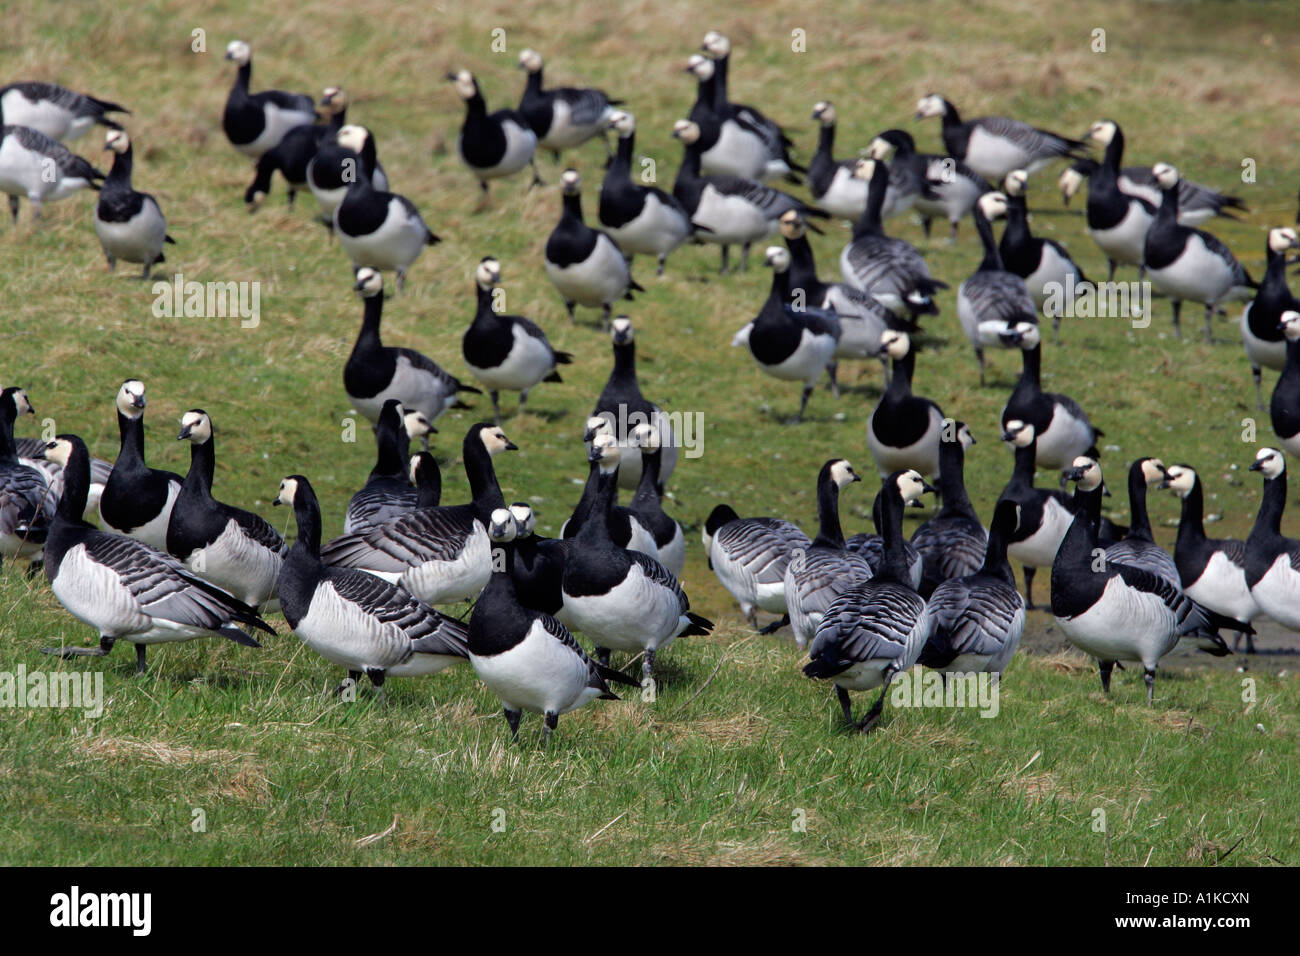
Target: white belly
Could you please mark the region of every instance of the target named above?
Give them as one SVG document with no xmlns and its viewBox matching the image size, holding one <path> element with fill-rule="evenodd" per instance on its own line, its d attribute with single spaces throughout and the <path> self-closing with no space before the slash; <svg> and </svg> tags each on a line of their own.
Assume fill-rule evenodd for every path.
<svg viewBox="0 0 1300 956">
<path fill-rule="evenodd" d="M 682 616 L 676 595 L 645 578 L 639 566 L 633 564 L 627 578 L 605 595 L 573 597 L 566 594 L 564 598 L 565 619 L 598 646 L 633 652 L 666 647 L 683 627 Z"/>
<path fill-rule="evenodd" d="M 1295 630 L 1300 628 L 1300 573 L 1291 567 L 1288 556 L 1284 554 L 1278 556 L 1270 568 L 1251 590 L 1252 596 L 1263 613 L 1285 627 Z"/>
<path fill-rule="evenodd" d="M 565 299 L 590 308 L 597 308 L 611 303 L 623 296 L 629 286 L 629 268 L 623 254 L 607 236 L 600 236 L 590 256 L 584 261 L 561 267 L 546 260 L 545 265 L 547 274 Z"/>
<path fill-rule="evenodd" d="M 563 714 L 581 706 L 599 694 L 598 690 L 588 687 L 588 667 L 578 654 L 545 631 L 541 625 L 534 622 L 523 642 L 508 650 L 489 656 L 470 655 L 470 660 L 476 672 L 487 688 L 510 709 L 541 713 Z"/>
<path fill-rule="evenodd" d="M 407 209 L 395 197 L 389 201 L 388 214 L 383 224 L 373 232 L 362 236 L 350 236 L 338 229 L 338 209 L 334 212 L 335 229 L 343 249 L 352 261 L 354 269 L 365 265 L 380 270 L 406 270 L 417 258 L 426 245 L 427 233 L 420 223 L 411 217 Z"/>
<path fill-rule="evenodd" d="M 1026 566 L 1036 568 L 1051 567 L 1061 543 L 1073 520 L 1073 516 L 1056 498 L 1049 498 L 1044 506 L 1042 522 L 1038 530 L 1023 541 L 1012 543 L 1008 546 L 1008 555 Z"/>
<path fill-rule="evenodd" d="M 512 326 L 513 342 L 512 348 L 500 365 L 494 368 L 480 368 L 466 362 L 467 367 L 473 376 L 490 390 L 521 391 L 531 388 L 543 379 L 555 366 L 554 358 L 544 343 L 519 326 Z"/>
<path fill-rule="evenodd" d="M 1245 570 L 1236 565 L 1221 553 L 1215 553 L 1211 557 L 1200 577 L 1184 589 L 1186 594 L 1204 607 L 1237 620 L 1248 623 L 1261 612 L 1246 582 Z"/>
<path fill-rule="evenodd" d="M 186 567 L 194 574 L 212 583 L 253 607 L 259 607 L 275 595 L 282 559 L 281 555 L 247 538 L 233 518 L 219 537 L 209 545 L 195 550 L 185 560 Z"/>
<path fill-rule="evenodd" d="M 696 224 L 709 230 L 699 233 L 698 238 L 706 242 L 717 244 L 741 244 L 755 242 L 775 232 L 776 223 L 767 219 L 762 209 L 740 197 L 723 195 L 706 185 L 691 220 Z"/>
<path fill-rule="evenodd" d="M 664 204 L 655 194 L 648 194 L 638 216 L 624 225 L 617 228 L 606 227 L 609 233 L 626 253 L 632 254 L 665 255 L 675 249 L 687 239 L 690 233 L 690 223 L 678 209 Z"/>
<path fill-rule="evenodd" d="M 1131 202 L 1124 218 L 1116 225 L 1107 229 L 1089 229 L 1089 233 L 1098 246 L 1107 257 L 1123 264 L 1139 265 L 1143 262 L 1145 238 L 1153 218 L 1138 202 Z"/>
<path fill-rule="evenodd" d="M 1159 659 L 1176 645 L 1177 639 L 1172 636 L 1173 613 L 1155 595 L 1134 595 L 1117 577 L 1110 580 L 1103 595 L 1096 605 L 1072 619 L 1055 618 L 1069 642 L 1098 660 L 1137 662 L 1154 669 Z"/>
<path fill-rule="evenodd" d="M 1225 296 L 1233 287 L 1234 280 L 1232 266 L 1219 256 L 1208 250 L 1200 236 L 1194 235 L 1188 239 L 1184 253 L 1171 264 L 1162 269 L 1148 268 L 1148 274 L 1155 287 L 1172 298 L 1212 304 Z"/>
<path fill-rule="evenodd" d="M 103 221 L 96 216 L 94 223 L 95 231 L 107 255 L 113 258 L 135 263 L 153 262 L 162 250 L 166 229 L 165 221 L 156 203 L 146 199 L 141 211 L 129 221 L 120 223 Z"/>
</svg>

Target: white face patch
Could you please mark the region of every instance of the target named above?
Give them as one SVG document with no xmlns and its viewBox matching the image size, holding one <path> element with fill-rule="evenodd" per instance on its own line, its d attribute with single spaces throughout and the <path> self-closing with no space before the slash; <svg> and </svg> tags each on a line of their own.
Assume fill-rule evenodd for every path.
<svg viewBox="0 0 1300 956">
<path fill-rule="evenodd" d="M 1297 231 L 1290 227 L 1278 227 L 1269 231 L 1268 245 L 1271 251 L 1278 253 L 1286 251 L 1297 244 Z"/>
<path fill-rule="evenodd" d="M 1148 459 L 1142 462 L 1141 470 L 1144 480 L 1149 485 L 1162 481 L 1164 478 L 1164 474 L 1162 470 L 1162 464 L 1159 459 Z"/>
<path fill-rule="evenodd" d="M 876 161 L 868 158 L 857 160 L 854 166 L 853 175 L 857 179 L 870 182 L 875 172 Z"/>
<path fill-rule="evenodd" d="M 674 123 L 672 135 L 688 146 L 698 141 L 700 133 L 698 125 L 688 120 L 679 120 Z"/>
<path fill-rule="evenodd" d="M 998 192 L 990 192 L 981 196 L 978 201 L 980 209 L 988 219 L 992 220 L 1005 215 L 1008 203 L 1005 194 Z"/>
<path fill-rule="evenodd" d="M 832 464 L 830 472 L 832 479 L 838 487 L 842 487 L 856 480 L 856 476 L 850 463 L 846 460 L 841 459 Z"/>
<path fill-rule="evenodd" d="M 465 100 L 469 100 L 473 98 L 477 91 L 476 84 L 472 73 L 466 70 L 460 70 L 455 75 L 453 82 L 458 95 Z"/>
<path fill-rule="evenodd" d="M 46 444 L 45 459 L 64 467 L 68 464 L 73 447 L 71 443 L 65 439 L 56 439 Z"/>
<path fill-rule="evenodd" d="M 614 437 L 610 434 L 602 433 L 594 437 L 592 444 L 592 455 L 599 464 L 599 469 L 602 474 L 608 474 L 618 467 L 620 459 L 620 450 Z"/>
<path fill-rule="evenodd" d="M 1191 469 L 1180 466 L 1173 466 L 1168 469 L 1168 476 L 1169 488 L 1180 498 L 1185 498 L 1192 490 L 1196 480 L 1196 473 Z"/>
<path fill-rule="evenodd" d="M 251 48 L 249 44 L 243 41 L 235 40 L 229 43 L 226 50 L 226 58 L 233 61 L 240 66 L 246 65 L 251 58 Z"/>
<path fill-rule="evenodd" d="M 896 484 L 904 504 L 910 504 L 918 499 L 925 491 L 925 482 L 919 473 L 914 470 L 908 470 L 898 476 Z"/>
<path fill-rule="evenodd" d="M 541 56 L 537 51 L 530 49 L 526 49 L 520 53 L 519 60 L 520 66 L 530 73 L 535 73 L 540 71 L 543 66 L 543 61 Z"/>
<path fill-rule="evenodd" d="M 212 430 L 210 418 L 207 414 L 196 410 L 192 410 L 185 413 L 181 420 L 182 430 L 189 429 L 183 437 L 195 444 L 202 444 L 208 441 L 212 436 Z"/>
<path fill-rule="evenodd" d="M 530 506 L 522 503 L 511 504 L 509 510 L 515 521 L 518 528 L 518 537 L 525 537 L 532 534 L 535 528 L 535 515 Z"/>
<path fill-rule="evenodd" d="M 517 531 L 514 517 L 510 511 L 504 508 L 498 508 L 492 512 L 489 521 L 489 535 L 493 541 L 502 542 L 508 542 L 515 539 Z"/>
<path fill-rule="evenodd" d="M 105 140 L 105 148 L 117 154 L 124 154 L 130 146 L 130 141 L 126 132 L 121 130 L 109 130 L 106 135 Z"/>
<path fill-rule="evenodd" d="M 975 439 L 968 426 L 963 424 L 958 433 L 958 437 L 963 449 L 968 449 L 975 444 Z"/>
<path fill-rule="evenodd" d="M 1012 420 L 1006 424 L 1004 431 L 1010 438 L 1011 443 L 1016 447 L 1021 448 L 1027 447 L 1033 442 L 1035 435 L 1034 426 L 1018 420 Z"/>
<path fill-rule="evenodd" d="M 633 432 L 633 442 L 637 447 L 650 452 L 658 450 L 660 446 L 658 429 L 648 424 L 643 423 L 636 426 Z"/>
<path fill-rule="evenodd" d="M 634 338 L 632 324 L 629 318 L 622 316 L 613 319 L 611 325 L 611 336 L 614 342 L 621 344 L 626 344 L 632 342 Z"/>
<path fill-rule="evenodd" d="M 475 280 L 479 286 L 486 289 L 494 286 L 500 280 L 500 267 L 497 260 L 490 258 L 486 258 L 475 268 Z"/>
<path fill-rule="evenodd" d="M 1256 462 L 1258 469 L 1266 479 L 1275 479 L 1285 471 L 1285 462 L 1281 452 L 1275 449 L 1266 448 L 1260 450 L 1256 457 Z"/>
<path fill-rule="evenodd" d="M 357 271 L 355 285 L 358 291 L 366 298 L 382 292 L 383 282 L 381 273 L 371 267 L 363 267 Z"/>
<path fill-rule="evenodd" d="M 1289 310 L 1281 314 L 1278 323 L 1282 326 L 1283 334 L 1288 341 L 1295 341 L 1300 338 L 1300 312 Z"/>
<path fill-rule="evenodd" d="M 339 145 L 358 153 L 362 151 L 369 134 L 365 128 L 357 125 L 348 125 L 341 128 L 336 137 Z"/>
<path fill-rule="evenodd" d="M 783 247 L 775 246 L 769 246 L 765 252 L 765 263 L 779 273 L 785 272 L 789 268 L 790 262 L 790 256 L 788 250 Z"/>
<path fill-rule="evenodd" d="M 480 433 L 481 440 L 490 455 L 494 456 L 513 447 L 511 443 L 502 430 L 498 428 L 485 428 Z"/>
<path fill-rule="evenodd" d="M 881 347 L 890 359 L 897 361 L 905 357 L 910 350 L 910 338 L 906 333 L 894 330 L 886 330 L 881 336 Z"/>
<path fill-rule="evenodd" d="M 693 73 L 700 81 L 707 81 L 715 75 L 715 67 L 713 61 L 705 57 L 698 54 L 694 54 L 689 58 L 688 62 L 687 71 Z"/>
<path fill-rule="evenodd" d="M 281 481 L 278 494 L 277 495 L 276 502 L 283 505 L 292 505 L 296 496 L 298 485 L 296 479 L 290 478 L 286 478 Z"/>
<path fill-rule="evenodd" d="M 1041 334 L 1038 326 L 1031 323 L 1017 323 L 1016 330 L 1020 335 L 1020 347 L 1024 350 L 1031 350 L 1039 346 L 1041 342 Z"/>
<path fill-rule="evenodd" d="M 799 239 L 805 235 L 805 225 L 797 210 L 792 209 L 783 214 L 780 220 L 780 232 L 785 239 Z"/>
<path fill-rule="evenodd" d="M 404 427 L 409 437 L 413 439 L 419 439 L 430 433 L 432 426 L 425 414 L 416 411 L 403 414 Z"/>
<path fill-rule="evenodd" d="M 1113 139 L 1117 128 L 1115 123 L 1111 121 L 1096 121 L 1090 128 L 1089 133 L 1087 138 L 1103 146 L 1108 146 Z"/>
<path fill-rule="evenodd" d="M 580 192 L 581 188 L 581 177 L 577 170 L 573 169 L 566 169 L 561 177 L 561 182 L 562 188 L 565 194 L 570 195 Z"/>
<path fill-rule="evenodd" d="M 610 116 L 609 123 L 609 127 L 615 130 L 622 138 L 631 135 L 635 130 L 635 120 L 633 114 L 623 111 L 616 111 Z"/>
<path fill-rule="evenodd" d="M 893 154 L 895 147 L 890 142 L 880 137 L 875 137 L 866 149 L 866 157 L 877 160 L 886 160 Z"/>
<path fill-rule="evenodd" d="M 25 390 L 19 389 L 11 394 L 15 405 L 17 415 L 34 414 L 34 410 L 26 394 Z"/>
<path fill-rule="evenodd" d="M 1015 170 L 1007 174 L 1004 183 L 1005 190 L 1008 195 L 1016 196 L 1020 195 L 1025 191 L 1028 181 L 1028 173 L 1024 170 Z"/>
<path fill-rule="evenodd" d="M 721 58 L 729 55 L 731 49 L 729 39 L 725 36 L 715 31 L 709 31 L 704 38 L 702 46 L 713 58 Z"/>
<path fill-rule="evenodd" d="M 1066 198 L 1072 198 L 1078 191 L 1082 184 L 1083 179 L 1083 175 L 1074 169 L 1066 168 L 1061 174 L 1058 180 L 1058 186 L 1063 194 Z"/>
<path fill-rule="evenodd" d="M 1157 163 L 1152 168 L 1153 176 L 1161 188 L 1171 188 L 1177 185 L 1179 178 L 1178 170 L 1172 165 L 1165 163 Z"/>
<path fill-rule="evenodd" d="M 928 94 L 920 99 L 917 104 L 916 111 L 919 118 L 930 118 L 943 116 L 947 111 L 943 99 L 937 94 Z"/>
<path fill-rule="evenodd" d="M 116 400 L 117 410 L 126 417 L 134 419 L 142 415 L 145 402 L 145 388 L 142 382 L 135 380 L 128 380 L 120 387 Z"/>
<path fill-rule="evenodd" d="M 824 126 L 834 125 L 837 120 L 836 110 L 832 104 L 823 100 L 815 105 L 813 111 L 813 118 L 820 120 L 821 124 Z"/>
</svg>

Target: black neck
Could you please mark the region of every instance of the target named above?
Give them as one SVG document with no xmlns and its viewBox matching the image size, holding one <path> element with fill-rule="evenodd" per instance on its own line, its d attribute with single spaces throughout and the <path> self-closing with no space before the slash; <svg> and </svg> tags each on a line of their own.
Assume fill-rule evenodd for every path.
<svg viewBox="0 0 1300 956">
<path fill-rule="evenodd" d="M 829 157 L 833 158 L 833 152 L 836 127 L 834 123 L 823 123 L 820 128 L 817 152 Z"/>
<path fill-rule="evenodd" d="M 948 513 L 973 514 L 974 510 L 964 484 L 964 447 L 959 437 L 955 434 L 951 440 L 941 441 L 939 451 L 939 465 L 940 469 L 938 484 L 942 500 L 942 511 Z"/>
<path fill-rule="evenodd" d="M 82 517 L 86 509 L 90 486 L 90 458 L 84 442 L 79 438 L 71 438 L 72 451 L 63 470 L 64 489 L 56 507 L 56 517 L 62 521 L 74 524 L 85 524 Z"/>
<path fill-rule="evenodd" d="M 904 505 L 901 496 L 895 487 L 886 487 L 879 498 L 879 509 L 880 531 L 884 541 L 884 554 L 883 571 L 875 577 L 910 586 L 911 576 L 905 551 L 902 527 Z"/>
<path fill-rule="evenodd" d="M 321 519 L 319 504 L 313 489 L 306 481 L 300 478 L 297 482 L 293 505 L 297 530 L 297 537 L 292 550 L 301 557 L 305 557 L 319 563 L 320 559 Z"/>
<path fill-rule="evenodd" d="M 1180 521 L 1177 536 L 1176 546 L 1180 549 L 1185 545 L 1197 544 L 1207 539 L 1203 524 L 1203 488 L 1198 474 L 1189 493 L 1182 499 Z"/>
<path fill-rule="evenodd" d="M 911 349 L 901 358 L 892 360 L 891 367 L 891 376 L 885 392 L 895 398 L 910 395 L 914 371 L 915 357 L 915 352 Z"/>
<path fill-rule="evenodd" d="M 197 494 L 202 498 L 210 498 L 215 466 L 215 438 L 210 436 L 205 442 L 191 443 L 191 464 L 183 484 L 183 490 Z"/>
<path fill-rule="evenodd" d="M 109 173 L 104 182 L 104 186 L 121 185 L 130 188 L 133 165 L 133 146 L 128 145 L 127 149 L 121 153 L 115 153 L 113 163 Z"/>
<path fill-rule="evenodd" d="M 1130 468 L 1128 478 L 1128 492 L 1130 501 L 1131 519 L 1129 537 L 1150 541 L 1153 537 L 1148 514 L 1147 503 L 1148 486 L 1141 462 L 1136 462 Z"/>
<path fill-rule="evenodd" d="M 855 239 L 870 235 L 883 235 L 881 213 L 888 184 L 888 170 L 884 163 L 876 162 L 869 185 L 867 202 L 863 214 L 854 226 L 852 235 Z"/>
<path fill-rule="evenodd" d="M 567 193 L 563 195 L 563 211 L 562 218 L 567 218 L 575 220 L 580 223 L 583 221 L 583 217 L 580 193 L 575 193 L 569 194 Z"/>
<path fill-rule="evenodd" d="M 1173 186 L 1161 189 L 1162 200 L 1156 214 L 1156 221 L 1162 225 L 1176 225 L 1179 212 L 1178 184 L 1176 182 Z"/>
<path fill-rule="evenodd" d="M 379 348 L 382 344 L 380 331 L 383 305 L 383 293 L 381 291 L 365 297 L 363 301 L 363 321 L 356 344 L 357 348 Z"/>
<path fill-rule="evenodd" d="M 633 497 L 633 503 L 661 503 L 661 497 L 659 493 L 659 479 L 661 467 L 662 450 L 657 447 L 651 451 L 643 450 L 642 455 L 642 470 L 637 489 Z"/>
<path fill-rule="evenodd" d="M 1106 147 L 1104 154 L 1104 164 L 1117 175 L 1120 171 L 1125 145 L 1123 133 L 1117 125 L 1113 137 Z"/>
<path fill-rule="evenodd" d="M 1041 343 L 1030 349 L 1022 349 L 1022 381 L 1032 385 L 1036 388 L 1041 387 Z"/>
<path fill-rule="evenodd" d="M 813 544 L 842 549 L 845 545 L 839 516 L 838 499 L 839 488 L 830 473 L 829 467 L 824 467 L 822 473 L 819 477 L 817 493 L 819 530 Z"/>
<path fill-rule="evenodd" d="M 16 459 L 16 443 L 14 437 L 14 431 L 17 414 L 16 404 L 11 395 L 0 395 L 0 462 L 13 463 Z"/>
<path fill-rule="evenodd" d="M 468 434 L 463 444 L 464 466 L 468 480 L 473 501 L 477 504 L 491 510 L 504 507 L 504 501 L 494 469 L 492 458 L 480 438 L 480 434 L 475 431 Z"/>
<path fill-rule="evenodd" d="M 972 213 L 976 226 L 977 231 L 984 249 L 984 255 L 978 271 L 1002 271 L 1004 267 L 991 224 L 977 202 L 972 209 Z"/>
<path fill-rule="evenodd" d="M 598 463 L 592 463 L 592 472 L 588 480 L 594 484 L 587 514 L 576 537 L 588 546 L 612 547 L 613 543 L 609 532 L 609 518 L 614 506 L 618 472 L 617 468 L 602 473 Z"/>
<path fill-rule="evenodd" d="M 1250 535 L 1251 539 L 1276 539 L 1281 537 L 1281 519 L 1285 509 L 1287 489 L 1287 476 L 1284 470 L 1278 477 L 1265 479 L 1259 510 Z"/>
<path fill-rule="evenodd" d="M 610 172 L 626 175 L 630 172 L 634 154 L 635 131 L 624 136 L 619 137 L 616 155 L 610 166 Z"/>
<path fill-rule="evenodd" d="M 982 574 L 1001 576 L 1009 576 L 1010 568 L 1007 559 L 1007 551 L 1008 539 L 1011 529 L 1005 528 L 995 514 L 995 519 L 989 528 L 984 562 L 981 569 Z"/>
<path fill-rule="evenodd" d="M 371 473 L 372 477 L 383 477 L 405 475 L 408 464 L 409 440 L 402 417 L 397 414 L 395 408 L 382 411 L 375 429 L 377 448 L 377 456 L 376 463 Z"/>
</svg>

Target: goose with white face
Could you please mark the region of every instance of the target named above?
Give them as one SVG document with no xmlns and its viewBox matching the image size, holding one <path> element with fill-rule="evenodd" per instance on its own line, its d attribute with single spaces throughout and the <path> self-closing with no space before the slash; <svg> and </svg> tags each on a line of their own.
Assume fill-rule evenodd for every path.
<svg viewBox="0 0 1300 956">
<path fill-rule="evenodd" d="M 514 110 L 501 110 L 489 113 L 476 79 L 470 71 L 464 69 L 448 73 L 447 78 L 466 107 L 466 114 L 456 140 L 456 154 L 479 183 L 484 204 L 488 197 L 489 181 L 510 176 L 529 166 L 533 166 L 533 185 L 541 185 L 541 180 L 533 164 L 538 143 L 537 135 L 524 116 Z"/>
<path fill-rule="evenodd" d="M 316 105 L 312 96 L 271 89 L 254 93 L 250 91 L 252 50 L 249 44 L 240 40 L 232 40 L 226 48 L 225 59 L 239 67 L 235 82 L 227 99 L 222 120 L 223 130 L 232 146 L 255 162 L 264 154 L 279 144 L 288 132 L 296 127 L 310 125 L 316 121 Z"/>
</svg>

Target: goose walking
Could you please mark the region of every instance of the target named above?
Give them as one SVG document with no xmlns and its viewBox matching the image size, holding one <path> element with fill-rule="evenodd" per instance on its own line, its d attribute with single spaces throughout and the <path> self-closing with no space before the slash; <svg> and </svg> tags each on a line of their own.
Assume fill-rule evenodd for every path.
<svg viewBox="0 0 1300 956">
<path fill-rule="evenodd" d="M 741 518 L 730 505 L 718 504 L 708 515 L 701 533 L 709 568 L 740 606 L 741 613 L 757 632 L 768 633 L 790 622 L 785 591 L 785 573 L 796 553 L 806 553 L 812 542 L 804 532 L 791 522 L 772 517 Z M 760 630 L 757 617 L 758 610 L 782 616 L 775 624 Z"/>
<path fill-rule="evenodd" d="M 1281 316 L 1280 322 L 1287 344 L 1287 360 L 1271 397 L 1270 406 L 1271 425 L 1284 450 L 1300 459 L 1300 312 L 1289 310 Z"/>
<path fill-rule="evenodd" d="M 4 124 L 0 129 L 0 192 L 7 193 L 12 220 L 17 223 L 21 198 L 26 198 L 32 203 L 33 219 L 39 219 L 43 202 L 63 199 L 84 188 L 99 190 L 104 174 L 59 142 L 31 128 Z"/>
<path fill-rule="evenodd" d="M 1262 368 L 1266 367 L 1279 372 L 1285 367 L 1287 358 L 1287 342 L 1281 320 L 1284 312 L 1300 310 L 1300 301 L 1291 292 L 1286 281 L 1287 252 L 1300 245 L 1300 236 L 1293 227 L 1270 228 L 1266 245 L 1267 266 L 1254 298 L 1244 309 L 1240 321 L 1242 340 L 1250 364 L 1255 386 L 1258 410 L 1264 411 L 1262 392 Z"/>
<path fill-rule="evenodd" d="M 938 487 L 941 506 L 936 514 L 916 528 L 909 542 L 922 557 L 923 575 L 918 589 L 920 594 L 928 599 L 938 585 L 944 581 L 975 574 L 986 561 L 988 536 L 969 498 L 964 482 L 964 453 L 977 442 L 965 422 L 945 419 L 940 433 Z M 1007 531 L 1008 536 L 1016 530 L 1013 524 Z"/>
<path fill-rule="evenodd" d="M 1041 387 L 1042 346 L 1039 325 L 1027 322 L 1020 322 L 1003 336 L 1004 340 L 1021 350 L 1023 362 L 1022 373 L 1001 414 L 1001 424 L 1005 430 L 1011 421 L 1028 422 L 1035 429 L 1038 467 L 1058 470 L 1067 467 L 1074 458 L 1083 455 L 1098 456 L 1096 445 L 1103 432 L 1096 428 L 1078 402 L 1064 394 L 1044 392 Z"/>
<path fill-rule="evenodd" d="M 390 399 L 385 402 L 374 430 L 377 448 L 376 462 L 363 487 L 352 496 L 346 509 L 343 530 L 346 535 L 362 528 L 383 523 L 417 508 L 418 492 L 410 476 L 409 442 L 413 439 L 423 439 L 432 429 L 426 417 L 420 412 L 406 413 L 398 400 Z M 440 490 L 440 473 L 436 479 Z M 432 466 L 437 474 L 436 460 Z"/>
<path fill-rule="evenodd" d="M 957 297 L 957 311 L 962 328 L 973 347 L 979 365 L 981 387 L 985 382 L 985 349 L 990 346 L 1011 347 L 1015 345 L 1014 333 L 1021 323 L 1037 325 L 1038 311 L 1023 279 L 1006 269 L 995 241 L 990 220 L 1006 212 L 1006 198 L 1002 193 L 990 192 L 980 197 L 971 211 L 985 253 L 976 271 L 959 286 Z"/>
<path fill-rule="evenodd" d="M 637 375 L 635 333 L 631 320 L 625 315 L 612 319 L 613 366 L 590 417 L 603 418 L 622 449 L 632 448 L 631 433 L 639 424 L 651 424 L 657 429 L 660 452 L 659 486 L 661 490 L 673 473 L 679 457 L 678 443 L 670 417 L 656 404 L 645 398 L 641 391 Z M 620 459 L 619 488 L 635 491 L 640 486 L 642 469 L 641 455 L 625 455 Z"/>
<path fill-rule="evenodd" d="M 980 196 L 992 190 L 989 183 L 966 164 L 950 156 L 917 152 L 914 138 L 904 130 L 890 129 L 879 134 L 868 147 L 868 158 L 889 162 L 891 188 L 882 207 L 882 217 L 887 218 L 910 207 L 919 215 L 925 236 L 930 239 L 933 219 L 945 218 L 950 224 L 949 242 L 956 242 L 960 222 L 965 219 Z M 898 196 L 891 204 L 891 192 Z"/>
<path fill-rule="evenodd" d="M 1032 585 L 1036 569 L 1050 567 L 1074 517 L 1074 507 L 1069 498 L 1059 490 L 1037 488 L 1032 484 L 1035 470 L 1037 437 L 1033 424 L 1014 420 L 1003 425 L 1003 440 L 1013 447 L 1015 457 L 1012 476 L 1000 495 L 998 501 L 1009 500 L 1019 507 L 1018 526 L 1008 541 L 1008 554 L 1022 564 L 1025 584 L 1026 607 L 1033 610 Z"/>
<path fill-rule="evenodd" d="M 1263 493 L 1255 522 L 1246 541 L 1246 579 L 1252 597 L 1262 613 L 1288 629 L 1300 630 L 1300 540 L 1285 537 L 1281 532 L 1281 520 L 1286 504 L 1287 482 L 1285 457 L 1278 449 L 1265 448 L 1260 450 L 1249 467 L 1263 476 Z"/>
<path fill-rule="evenodd" d="M 238 66 L 235 82 L 228 96 L 223 113 L 222 124 L 227 139 L 238 151 L 255 160 L 279 143 L 288 132 L 296 127 L 313 124 L 316 117 L 315 101 L 309 94 L 295 94 L 273 89 L 250 94 L 252 59 L 250 44 L 235 39 L 227 46 L 225 58 Z"/>
<path fill-rule="evenodd" d="M 22 81 L 0 87 L 0 125 L 26 126 L 56 140 L 67 141 L 78 139 L 97 124 L 112 129 L 121 129 L 120 124 L 105 114 L 112 113 L 131 113 L 127 109 L 113 102 L 73 91 L 64 87 L 44 82 Z"/>
<path fill-rule="evenodd" d="M 1114 121 L 1104 120 L 1091 125 L 1087 139 L 1104 146 L 1103 160 L 1094 167 L 1090 175 L 1086 214 L 1089 233 L 1108 261 L 1107 283 L 1113 281 L 1118 264 L 1133 265 L 1139 267 L 1139 280 L 1145 275 L 1145 247 L 1146 237 L 1161 202 L 1160 195 L 1137 195 L 1123 188 L 1124 172 L 1121 167 L 1124 144 L 1123 132 Z"/>
<path fill-rule="evenodd" d="M 106 136 L 105 150 L 114 153 L 113 164 L 101 187 L 95 213 L 94 226 L 111 271 L 115 269 L 118 260 L 141 264 L 143 268 L 142 280 L 149 280 L 153 265 L 165 262 L 162 245 L 175 242 L 166 232 L 166 223 L 160 206 L 152 195 L 135 191 L 132 187 L 133 149 L 127 133 L 122 130 L 110 130 Z"/>
<path fill-rule="evenodd" d="M 632 291 L 645 291 L 631 276 L 629 263 L 618 243 L 602 230 L 591 228 L 584 223 L 581 201 L 581 177 L 575 169 L 567 169 L 562 175 L 562 213 L 559 221 L 549 236 L 544 251 L 544 262 L 547 275 L 563 298 L 570 320 L 574 319 L 575 305 L 601 309 L 604 322 L 608 325 L 612 303 L 622 298 L 633 300 Z"/>
<path fill-rule="evenodd" d="M 479 182 L 483 203 L 487 201 L 490 180 L 511 176 L 529 165 L 534 173 L 531 186 L 542 184 L 535 165 L 535 153 L 539 139 L 525 117 L 515 110 L 503 109 L 489 114 L 484 97 L 473 74 L 465 70 L 447 73 L 447 79 L 453 83 L 457 94 L 465 102 L 466 114 L 456 141 L 456 154 Z"/>
<path fill-rule="evenodd" d="M 600 89 L 570 87 L 543 89 L 543 59 L 536 50 L 526 49 L 519 54 L 519 67 L 527 73 L 526 85 L 517 111 L 528 123 L 537 138 L 537 147 L 551 150 L 557 162 L 562 150 L 573 148 L 604 134 L 615 106 L 622 104 L 622 100 L 612 99 Z"/>
<path fill-rule="evenodd" d="M 130 378 L 120 386 L 115 401 L 120 438 L 120 450 L 99 499 L 99 517 L 105 529 L 138 539 L 158 551 L 165 551 L 171 515 L 184 481 L 182 476 L 173 472 L 150 468 L 145 461 L 143 416 L 146 406 L 145 385 L 138 380 Z"/>
<path fill-rule="evenodd" d="M 56 502 L 48 499 L 49 487 L 46 477 L 37 469 L 19 461 L 13 435 L 14 423 L 18 415 L 35 414 L 23 388 L 9 387 L 0 392 L 0 558 L 35 560 L 40 557 Z"/>
<path fill-rule="evenodd" d="M 880 353 L 889 357 L 892 367 L 889 383 L 868 420 L 866 443 L 882 478 L 894 471 L 911 469 L 933 477 L 939 472 L 941 435 L 946 417 L 936 402 L 913 394 L 911 385 L 916 357 L 906 332 L 888 330 L 881 335 Z"/>
<path fill-rule="evenodd" d="M 942 125 L 942 139 L 949 155 L 966 163 L 979 175 L 995 183 L 999 182 L 1014 169 L 1025 169 L 1032 173 L 1059 158 L 1078 159 L 1086 143 L 1006 117 L 992 116 L 963 121 L 954 105 L 936 93 L 929 93 L 917 102 L 916 119 L 940 117 Z"/>
</svg>

